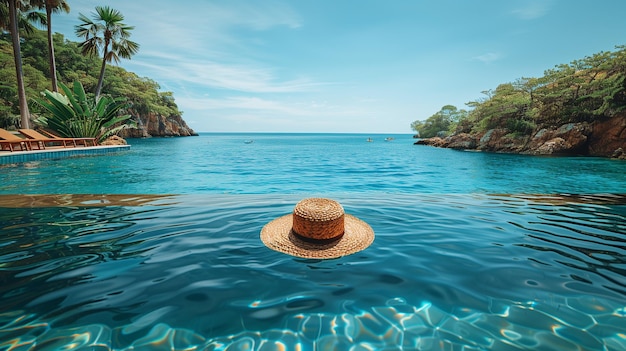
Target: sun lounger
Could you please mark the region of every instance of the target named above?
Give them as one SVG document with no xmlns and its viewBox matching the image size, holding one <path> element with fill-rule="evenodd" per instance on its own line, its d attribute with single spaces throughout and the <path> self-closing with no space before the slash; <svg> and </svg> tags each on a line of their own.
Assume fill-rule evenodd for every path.
<svg viewBox="0 0 626 351">
<path fill-rule="evenodd" d="M 43 141 L 35 139 L 28 139 L 22 138 L 4 129 L 0 128 L 0 144 L 1 150 L 10 151 L 12 152 L 17 150 L 24 151 L 36 149 L 46 149 Z"/>
<path fill-rule="evenodd" d="M 96 140 L 95 138 L 83 137 L 76 137 L 72 138 L 68 138 L 73 140 L 76 145 L 91 146 L 95 146 L 97 145 Z M 53 139 L 68 139 L 59 136 L 50 131 L 46 129 L 42 129 L 41 132 Z"/>
<path fill-rule="evenodd" d="M 18 129 L 19 133 L 25 136 L 26 138 L 31 139 L 38 140 L 44 143 L 48 143 L 52 145 L 56 144 L 65 147 L 71 146 L 76 147 L 75 141 L 71 138 L 52 138 L 44 135 L 32 129 Z"/>
</svg>

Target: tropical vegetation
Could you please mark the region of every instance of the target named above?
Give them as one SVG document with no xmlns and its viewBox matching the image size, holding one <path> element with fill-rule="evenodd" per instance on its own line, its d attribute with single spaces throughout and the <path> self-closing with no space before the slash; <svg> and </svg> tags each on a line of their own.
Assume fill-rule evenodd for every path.
<svg viewBox="0 0 626 351">
<path fill-rule="evenodd" d="M 21 124 L 24 128 L 29 128 L 30 124 L 30 116 L 25 89 L 21 51 L 21 43 L 19 29 L 22 28 L 27 32 L 32 30 L 32 26 L 25 24 L 28 22 L 24 14 L 31 8 L 28 3 L 21 0 L 1 0 L 0 5 L 0 30 L 3 32 L 8 31 L 10 34 L 14 68 L 17 91 L 19 109 Z"/>
<path fill-rule="evenodd" d="M 137 126 L 132 122 L 129 114 L 119 116 L 119 111 L 128 106 L 125 99 L 114 99 L 108 96 L 104 96 L 89 98 L 86 94 L 82 85 L 79 81 L 75 81 L 72 90 L 60 82 L 63 94 L 47 90 L 43 93 L 44 98 L 35 100 L 48 111 L 50 115 L 41 117 L 36 121 L 42 125 L 57 132 L 64 137 L 93 137 L 100 143 L 110 136 L 115 134 L 122 129 Z"/>
<path fill-rule="evenodd" d="M 440 110 L 425 121 L 416 120 L 411 125 L 412 130 L 416 131 L 423 137 L 428 137 L 439 136 L 441 137 L 453 132 L 458 122 L 468 117 L 468 111 L 463 109 L 459 110 L 454 105 L 445 105 Z"/>
<path fill-rule="evenodd" d="M 44 23 L 46 27 L 48 50 L 48 56 L 52 91 L 58 91 L 58 83 L 57 78 L 55 57 L 53 36 L 52 23 L 52 14 L 62 11 L 66 13 L 70 13 L 70 5 L 64 0 L 31 0 L 31 5 L 36 7 L 45 11 Z"/>
<path fill-rule="evenodd" d="M 124 16 L 118 11 L 106 6 L 102 7 L 98 6 L 92 20 L 81 13 L 78 19 L 83 23 L 75 27 L 77 37 L 84 37 L 84 41 L 80 43 L 81 52 L 85 55 L 92 56 L 97 56 L 102 51 L 102 61 L 98 81 L 95 92 L 96 99 L 101 94 L 102 87 L 106 65 L 112 62 L 119 63 L 121 58 L 129 59 L 139 50 L 139 44 L 129 40 L 131 30 L 134 28 L 123 23 Z"/>
<path fill-rule="evenodd" d="M 137 43 L 129 44 L 128 34 L 132 27 L 123 24 L 123 16 L 115 10 L 102 8 L 94 13 L 92 32 L 102 40 L 94 40 L 86 44 L 86 36 L 81 43 L 69 40 L 59 33 L 52 34 L 50 42 L 47 30 L 38 30 L 34 25 L 48 28 L 50 24 L 50 16 L 38 11 L 50 6 L 50 15 L 57 10 L 64 10 L 68 4 L 62 0 L 0 0 L 0 128 L 27 128 L 31 126 L 31 120 L 48 121 L 55 118 L 43 104 L 37 102 L 45 91 L 55 92 L 62 83 L 74 87 L 74 82 L 79 82 L 84 88 L 86 101 L 95 107 L 97 100 L 106 96 L 108 101 L 112 100 L 120 104 L 118 111 L 120 115 L 132 115 L 133 119 L 150 114 L 169 116 L 181 116 L 171 92 L 162 92 L 157 82 L 145 77 L 141 77 L 120 67 L 105 65 L 110 62 L 117 63 L 120 58 L 128 58 L 134 54 L 138 47 Z M 109 34 L 100 30 L 106 27 L 106 22 L 101 22 L 96 16 L 105 18 L 115 23 L 110 26 L 124 28 L 125 34 Z M 15 5 L 15 13 L 10 11 L 10 5 Z M 79 20 L 83 24 L 76 25 L 77 33 L 79 26 L 85 25 L 85 21 Z M 18 20 L 10 21 L 12 15 L 16 16 Z M 106 36 L 110 36 L 109 45 L 106 44 Z M 102 68 L 106 66 L 106 78 Z M 119 99 L 125 99 L 127 103 L 121 103 Z M 121 49 L 128 44 L 133 47 Z M 98 52 L 102 54 L 97 56 L 91 55 Z M 11 30 L 15 23 L 18 28 Z M 57 78 L 57 84 L 53 78 Z"/>
<path fill-rule="evenodd" d="M 455 106 L 447 105 L 424 121 L 417 120 L 411 124 L 412 129 L 417 132 L 424 138 L 449 135 L 455 133 L 481 133 L 494 128 L 506 129 L 510 134 L 519 136 L 530 135 L 538 126 L 553 125 L 561 125 L 574 122 L 590 122 L 614 117 L 626 108 L 626 46 L 619 46 L 613 51 L 601 52 L 567 64 L 561 64 L 545 71 L 543 76 L 538 78 L 520 78 L 513 82 L 501 84 L 493 90 L 483 91 L 483 97 L 467 103 L 470 111 L 458 110 Z"/>
</svg>

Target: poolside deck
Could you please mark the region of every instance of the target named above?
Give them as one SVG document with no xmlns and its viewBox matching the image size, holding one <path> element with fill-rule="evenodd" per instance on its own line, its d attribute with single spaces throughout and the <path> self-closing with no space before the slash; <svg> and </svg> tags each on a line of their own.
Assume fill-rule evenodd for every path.
<svg viewBox="0 0 626 351">
<path fill-rule="evenodd" d="M 131 145 L 115 145 L 113 146 L 97 146 L 77 147 L 65 148 L 60 146 L 56 147 L 48 147 L 43 150 L 19 151 L 0 151 L 0 165 L 21 163 L 44 160 L 47 159 L 59 159 L 82 156 L 89 156 L 109 154 L 129 150 Z"/>
</svg>

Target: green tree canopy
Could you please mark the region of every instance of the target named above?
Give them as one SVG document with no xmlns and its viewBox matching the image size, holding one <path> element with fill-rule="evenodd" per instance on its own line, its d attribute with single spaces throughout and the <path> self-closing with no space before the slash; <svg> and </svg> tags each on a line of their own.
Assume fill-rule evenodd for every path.
<svg viewBox="0 0 626 351">
<path fill-rule="evenodd" d="M 459 121 L 467 117 L 467 110 L 458 110 L 454 105 L 447 105 L 442 107 L 440 111 L 431 116 L 423 122 L 419 121 L 415 121 L 411 126 L 414 131 L 418 132 L 420 136 L 425 138 L 437 136 L 444 136 L 454 129 Z"/>
<path fill-rule="evenodd" d="M 521 78 L 512 83 L 502 83 L 494 90 L 483 91 L 484 96 L 466 104 L 471 108 L 469 112 L 464 111 L 455 122 L 445 116 L 456 111 L 447 106 L 424 121 L 416 121 L 411 124 L 412 129 L 420 132 L 423 137 L 435 136 L 445 130 L 448 125 L 456 128 L 455 132 L 470 132 L 479 133 L 495 128 L 503 128 L 514 134 L 525 135 L 531 134 L 539 125 L 560 125 L 572 122 L 592 121 L 612 117 L 626 108 L 626 46 L 618 46 L 614 52 L 601 52 L 567 64 L 561 64 L 545 71 L 543 76 L 538 78 Z"/>
<path fill-rule="evenodd" d="M 104 81 L 102 91 L 114 98 L 125 98 L 132 104 L 128 111 L 135 116 L 153 113 L 168 116 L 181 115 L 171 92 L 162 92 L 158 83 L 151 79 L 139 76 L 120 67 L 114 66 L 108 68 L 107 80 Z M 46 56 L 40 54 L 48 51 L 46 31 L 36 30 L 31 34 L 23 36 L 21 48 L 22 52 L 26 94 L 29 98 L 29 106 L 32 113 L 35 117 L 45 112 L 38 104 L 33 103 L 33 99 L 39 97 L 44 90 L 50 87 L 50 74 L 49 63 Z M 94 92 L 97 85 L 101 60 L 96 57 L 82 56 L 78 42 L 66 40 L 63 35 L 56 32 L 53 36 L 55 51 L 58 79 L 65 84 L 71 86 L 74 81 L 80 81 L 87 92 Z M 10 35 L 4 32 L 0 37 L 0 127 L 10 128 L 18 125 L 20 120 L 19 103 L 16 92 L 16 81 Z"/>
</svg>

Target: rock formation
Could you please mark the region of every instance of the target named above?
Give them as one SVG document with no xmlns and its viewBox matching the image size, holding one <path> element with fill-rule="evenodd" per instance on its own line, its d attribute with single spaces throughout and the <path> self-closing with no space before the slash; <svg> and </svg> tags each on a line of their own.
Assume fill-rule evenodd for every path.
<svg viewBox="0 0 626 351">
<path fill-rule="evenodd" d="M 513 134 L 506 129 L 492 129 L 482 133 L 471 134 L 467 133 L 459 133 L 443 138 L 436 137 L 418 140 L 415 144 L 450 148 L 462 150 L 477 150 L 493 152 L 518 153 L 536 155 L 577 155 L 607 157 L 626 159 L 626 117 L 626 112 L 615 117 L 596 120 L 592 122 L 570 123 L 557 126 L 539 126 L 531 134 L 526 136 Z"/>
<path fill-rule="evenodd" d="M 127 144 L 126 140 L 116 135 L 109 136 L 106 140 L 99 144 L 101 145 L 108 146 L 127 145 Z"/>
<path fill-rule="evenodd" d="M 197 133 L 194 132 L 179 115 L 165 116 L 152 113 L 148 115 L 133 114 L 134 118 L 137 123 L 137 129 L 126 129 L 120 132 L 119 135 L 124 138 L 141 138 L 157 136 L 162 137 L 187 136 L 197 136 Z"/>
</svg>

